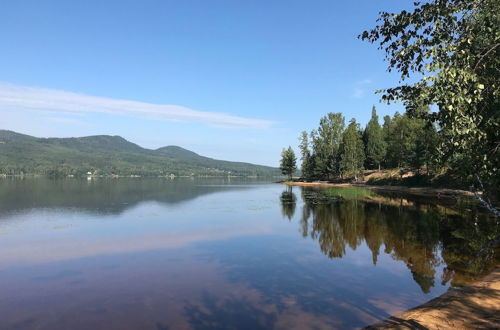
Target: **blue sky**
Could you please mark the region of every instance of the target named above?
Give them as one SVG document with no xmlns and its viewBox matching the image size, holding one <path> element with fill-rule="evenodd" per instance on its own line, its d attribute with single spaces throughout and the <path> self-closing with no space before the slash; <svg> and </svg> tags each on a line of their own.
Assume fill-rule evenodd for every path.
<svg viewBox="0 0 500 330">
<path fill-rule="evenodd" d="M 148 1 L 19 1 L 1 2 L 0 18 L 0 128 L 42 137 L 51 136 L 62 137 L 101 134 L 120 135 L 144 147 L 155 148 L 167 145 L 178 145 L 210 157 L 278 166 L 280 150 L 287 145 L 297 146 L 299 132 L 316 128 L 320 118 L 328 112 L 343 112 L 347 120 L 355 116 L 363 126 L 369 119 L 372 105 L 376 105 L 380 116 L 402 110 L 401 106 L 380 104 L 374 90 L 394 85 L 398 80 L 397 75 L 387 73 L 383 53 L 374 46 L 356 39 L 359 32 L 374 26 L 379 10 L 396 11 L 411 5 L 411 1 L 382 0 L 378 1 L 222 1 L 218 0 Z"/>
</svg>

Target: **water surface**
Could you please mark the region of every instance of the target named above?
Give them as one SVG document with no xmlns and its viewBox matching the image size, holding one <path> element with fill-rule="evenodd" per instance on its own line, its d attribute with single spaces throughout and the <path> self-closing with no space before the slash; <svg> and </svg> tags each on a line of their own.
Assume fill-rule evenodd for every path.
<svg viewBox="0 0 500 330">
<path fill-rule="evenodd" d="M 498 233 L 498 226 L 493 219 L 468 210 L 457 210 L 397 196 L 385 196 L 361 189 L 340 189 L 314 190 L 253 181 L 218 179 L 147 179 L 89 180 L 2 179 L 0 183 L 0 329 L 298 329 L 357 328 L 418 305 L 445 292 L 451 286 L 462 285 L 493 267 L 498 258 L 494 250 L 476 254 L 489 238 Z"/>
</svg>

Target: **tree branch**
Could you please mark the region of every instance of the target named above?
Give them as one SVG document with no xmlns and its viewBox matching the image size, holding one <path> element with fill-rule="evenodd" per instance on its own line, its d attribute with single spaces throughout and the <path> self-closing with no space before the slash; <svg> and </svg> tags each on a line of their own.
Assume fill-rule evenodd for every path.
<svg viewBox="0 0 500 330">
<path fill-rule="evenodd" d="M 500 211 L 495 207 L 493 205 L 490 200 L 486 198 L 487 199 L 483 198 L 474 188 L 473 194 L 474 192 L 475 197 L 479 200 L 484 207 L 485 207 L 497 217 L 500 217 Z M 483 184 L 478 175 L 476 175 L 476 177 L 480 185 L 483 192 L 484 194 L 484 189 L 485 191 Z"/>
<path fill-rule="evenodd" d="M 496 44 L 482 55 L 481 56 L 478 61 L 474 67 L 473 71 L 475 72 L 477 68 L 482 61 L 488 54 L 494 50 L 499 46 L 500 46 L 500 43 L 496 43 Z"/>
</svg>

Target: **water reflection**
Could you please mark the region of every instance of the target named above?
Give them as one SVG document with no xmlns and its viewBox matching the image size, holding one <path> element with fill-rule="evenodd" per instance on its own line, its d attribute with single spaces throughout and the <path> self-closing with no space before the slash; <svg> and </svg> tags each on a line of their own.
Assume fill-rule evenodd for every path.
<svg viewBox="0 0 500 330">
<path fill-rule="evenodd" d="M 36 208 L 74 208 L 100 214 L 119 214 L 143 201 L 156 201 L 168 205 L 172 205 L 188 201 L 202 196 L 227 190 L 229 183 L 228 179 L 221 178 L 205 179 L 202 184 L 197 180 L 186 178 L 180 178 L 175 180 L 158 178 L 150 179 L 129 178 L 111 179 L 98 178 L 90 180 L 66 179 L 54 180 L 40 178 L 36 179 L 0 179 L 0 217 L 15 212 L 20 212 Z M 250 189 L 249 185 L 259 182 L 240 179 L 231 184 L 231 189 L 236 190 Z"/>
<path fill-rule="evenodd" d="M 253 322 L 263 321 L 256 329 L 276 328 L 281 329 L 325 329 L 336 328 L 343 329 L 359 327 L 388 316 L 388 312 L 394 311 L 394 306 L 406 306 L 414 304 L 422 298 L 408 285 L 405 277 L 394 276 L 388 269 L 365 269 L 365 265 L 352 256 L 346 258 L 340 263 L 325 262 L 325 258 L 314 255 L 317 247 L 305 248 L 295 241 L 275 236 L 257 238 L 252 237 L 209 244 L 199 244 L 207 261 L 219 263 L 228 280 L 233 284 L 244 283 L 260 294 L 260 300 L 249 305 L 259 309 L 253 315 L 258 319 Z M 199 309 L 206 311 L 197 315 L 196 319 L 208 323 L 212 314 L 226 313 L 233 316 L 237 321 L 238 311 L 231 308 L 224 300 L 219 298 L 218 303 L 202 303 Z M 276 320 L 271 327 L 266 324 L 271 320 Z M 393 295 L 396 290 L 400 295 Z M 273 318 L 274 314 L 280 317 Z"/>
<path fill-rule="evenodd" d="M 290 220 L 291 220 L 295 212 L 297 202 L 297 198 L 295 194 L 293 192 L 293 187 L 291 186 L 287 186 L 287 187 L 282 193 L 280 197 L 282 215 L 286 217 Z"/>
<path fill-rule="evenodd" d="M 230 183 L 224 180 L 189 180 L 184 181 L 122 179 L 91 182 L 72 180 L 52 181 L 36 180 L 18 181 L 0 180 L 0 328 L 47 329 L 263 329 L 343 329 L 361 327 L 424 302 L 445 292 L 451 283 L 457 284 L 488 269 L 497 254 L 488 252 L 477 258 L 471 257 L 484 242 L 485 237 L 498 232 L 498 227 L 489 218 L 464 216 L 446 208 L 406 198 L 387 197 L 360 189 L 317 190 L 241 181 Z"/>
<path fill-rule="evenodd" d="M 434 284 L 438 267 L 445 266 L 440 283 L 444 285 L 450 281 L 453 286 L 462 285 L 473 278 L 490 271 L 498 263 L 498 253 L 493 249 L 483 249 L 489 239 L 498 236 L 499 226 L 497 220 L 477 212 L 464 215 L 438 205 L 424 204 L 407 199 L 386 197 L 363 188 L 335 188 L 323 190 L 302 188 L 301 193 L 304 203 L 299 225 L 303 237 L 309 237 L 318 242 L 320 250 L 330 258 L 342 258 L 346 253 L 346 246 L 354 250 L 365 242 L 371 252 L 373 265 L 376 265 L 381 251 L 404 263 L 411 272 L 413 278 L 424 293 L 429 293 Z M 287 188 L 280 197 L 282 208 L 287 210 L 284 214 L 289 220 L 295 215 L 295 201 L 292 208 L 290 202 L 293 198 L 283 199 L 293 193 Z"/>
<path fill-rule="evenodd" d="M 246 329 L 250 330 L 257 329 L 272 329 L 277 321 L 277 314 L 262 308 L 262 304 L 257 304 L 253 301 L 239 297 L 230 297 L 227 299 L 222 299 L 217 295 L 204 292 L 198 304 L 188 304 L 185 308 L 185 312 L 190 324 L 193 329 Z"/>
<path fill-rule="evenodd" d="M 251 191 L 263 185 L 254 180 L 234 180 L 230 183 L 224 179 L 193 180 L 188 178 L 175 180 L 159 179 L 102 179 L 87 181 L 73 179 L 61 180 L 39 179 L 0 179 L 0 269 L 16 265 L 58 261 L 107 254 L 127 253 L 157 249 L 169 249 L 181 247 L 202 240 L 217 240 L 250 233 L 256 234 L 269 229 L 256 226 L 250 222 L 233 224 L 231 219 L 221 216 L 245 211 L 248 206 L 247 201 L 232 201 L 238 192 Z M 257 206 L 252 213 L 258 213 L 262 205 Z"/>
</svg>

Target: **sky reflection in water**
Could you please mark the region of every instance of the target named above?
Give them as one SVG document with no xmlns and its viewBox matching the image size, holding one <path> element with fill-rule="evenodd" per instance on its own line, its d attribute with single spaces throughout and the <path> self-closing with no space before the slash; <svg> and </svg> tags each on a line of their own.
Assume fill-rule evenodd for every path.
<svg viewBox="0 0 500 330">
<path fill-rule="evenodd" d="M 476 268 L 471 268 L 466 245 L 450 233 L 449 223 L 454 222 L 453 232 L 467 233 L 467 225 L 457 228 L 457 221 L 467 222 L 452 211 L 441 207 L 381 196 L 361 190 L 323 191 L 286 188 L 282 185 L 243 181 L 209 180 L 120 180 L 90 181 L 0 180 L 0 328 L 45 329 L 125 329 L 169 329 L 348 328 L 359 327 L 421 303 L 445 292 L 450 284 L 456 285 L 487 267 L 484 262 Z M 482 236 L 478 235 L 472 243 L 480 244 Z"/>
</svg>

